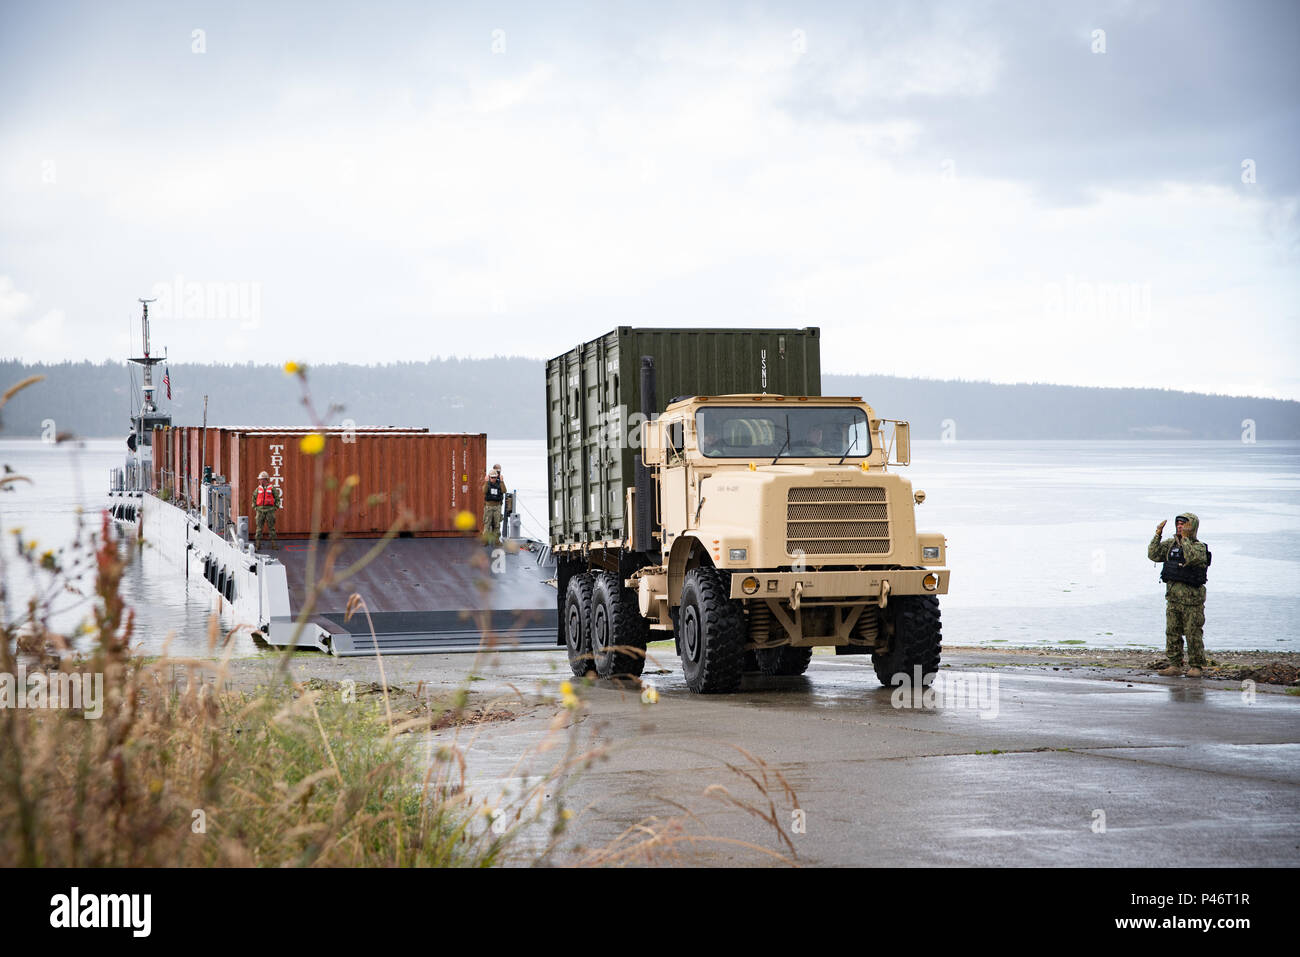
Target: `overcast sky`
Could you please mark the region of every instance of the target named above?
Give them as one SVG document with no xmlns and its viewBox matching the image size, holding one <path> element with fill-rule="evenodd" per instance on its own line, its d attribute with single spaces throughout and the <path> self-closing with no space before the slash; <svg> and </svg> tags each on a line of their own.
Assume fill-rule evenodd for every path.
<svg viewBox="0 0 1300 957">
<path fill-rule="evenodd" d="M 550 357 L 619 325 L 821 326 L 825 371 L 1173 388 L 1300 399 L 1300 3 L 907 3 L 806 4 L 66 3 L 0 3 L 0 355 L 36 360 L 119 358 L 138 346 L 138 296 L 160 296 L 154 343 L 179 361 L 381 361 L 504 354 Z"/>
</svg>

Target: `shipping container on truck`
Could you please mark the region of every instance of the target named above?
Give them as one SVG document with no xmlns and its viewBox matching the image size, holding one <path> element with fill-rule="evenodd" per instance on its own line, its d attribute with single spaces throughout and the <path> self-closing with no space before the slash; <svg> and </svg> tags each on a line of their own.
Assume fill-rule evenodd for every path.
<svg viewBox="0 0 1300 957">
<path fill-rule="evenodd" d="M 552 545 L 627 539 L 627 492 L 634 487 L 641 417 L 640 362 L 646 356 L 655 359 L 657 400 L 655 416 L 679 396 L 755 393 L 820 396 L 820 329 L 697 329 L 620 327 L 548 361 L 546 372 L 549 526 Z"/>
</svg>

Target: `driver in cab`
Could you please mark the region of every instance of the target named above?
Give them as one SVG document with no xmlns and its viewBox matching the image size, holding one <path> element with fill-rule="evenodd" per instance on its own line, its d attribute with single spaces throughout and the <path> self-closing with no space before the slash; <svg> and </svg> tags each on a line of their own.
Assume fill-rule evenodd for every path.
<svg viewBox="0 0 1300 957">
<path fill-rule="evenodd" d="M 798 455 L 821 456 L 829 456 L 833 454 L 823 448 L 823 427 L 819 424 L 814 423 L 807 427 L 806 431 L 802 438 L 792 443 L 790 453 Z"/>
</svg>

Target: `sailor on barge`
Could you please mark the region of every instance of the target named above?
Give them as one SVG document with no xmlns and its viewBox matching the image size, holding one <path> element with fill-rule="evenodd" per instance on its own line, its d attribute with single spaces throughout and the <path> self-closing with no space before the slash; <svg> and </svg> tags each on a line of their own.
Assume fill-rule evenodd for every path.
<svg viewBox="0 0 1300 957">
<path fill-rule="evenodd" d="M 261 542 L 264 526 L 268 531 L 272 549 L 279 549 L 276 534 L 276 512 L 281 502 L 281 491 L 279 487 L 272 484 L 268 472 L 263 471 L 258 475 L 259 483 L 254 493 L 253 506 L 256 523 L 255 541 L 257 550 L 261 550 Z"/>
</svg>

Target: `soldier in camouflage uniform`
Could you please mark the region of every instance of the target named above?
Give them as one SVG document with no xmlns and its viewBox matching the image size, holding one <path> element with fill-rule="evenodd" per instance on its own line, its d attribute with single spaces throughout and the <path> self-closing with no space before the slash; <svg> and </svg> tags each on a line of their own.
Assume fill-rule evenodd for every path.
<svg viewBox="0 0 1300 957">
<path fill-rule="evenodd" d="M 1173 676 L 1182 674 L 1183 652 L 1183 635 L 1187 638 L 1188 677 L 1200 677 L 1206 664 L 1203 636 L 1206 589 L 1204 584 L 1195 584 L 1170 578 L 1189 578 L 1203 582 L 1207 559 L 1206 545 L 1197 539 L 1199 520 L 1195 513 L 1185 512 L 1176 517 L 1176 536 L 1162 541 L 1160 537 L 1166 522 L 1161 520 L 1148 547 L 1148 560 L 1165 564 L 1162 580 L 1166 581 L 1166 644 L 1169 666 L 1160 671 L 1160 675 Z"/>
<path fill-rule="evenodd" d="M 488 545 L 493 546 L 499 543 L 502 518 L 502 508 L 507 490 L 502 475 L 500 465 L 495 464 L 484 482 L 484 499 L 483 538 Z"/>
</svg>

